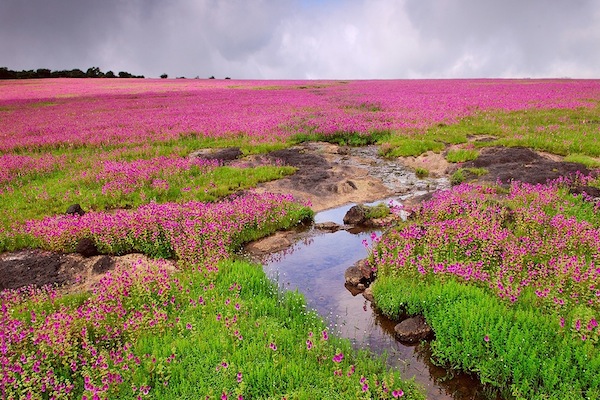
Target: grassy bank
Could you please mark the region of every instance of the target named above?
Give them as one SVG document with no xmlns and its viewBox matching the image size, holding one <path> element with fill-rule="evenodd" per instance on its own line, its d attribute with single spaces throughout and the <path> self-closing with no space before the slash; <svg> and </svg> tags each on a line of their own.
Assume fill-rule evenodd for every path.
<svg viewBox="0 0 600 400">
<path fill-rule="evenodd" d="M 597 288 L 600 283 L 600 274 L 597 268 L 600 257 L 600 222 L 597 206 L 583 197 L 569 194 L 568 188 L 583 182 L 563 182 L 547 186 L 515 184 L 508 190 L 499 187 L 461 185 L 450 191 L 440 193 L 421 207 L 414 219 L 395 228 L 377 240 L 372 249 L 372 259 L 377 268 L 377 279 L 373 287 L 376 303 L 388 316 L 397 317 L 404 312 L 424 315 L 436 334 L 432 347 L 435 360 L 442 365 L 474 372 L 486 383 L 501 390 L 505 396 L 527 399 L 562 398 L 597 398 L 600 394 L 600 353 L 598 349 L 600 306 Z"/>
</svg>

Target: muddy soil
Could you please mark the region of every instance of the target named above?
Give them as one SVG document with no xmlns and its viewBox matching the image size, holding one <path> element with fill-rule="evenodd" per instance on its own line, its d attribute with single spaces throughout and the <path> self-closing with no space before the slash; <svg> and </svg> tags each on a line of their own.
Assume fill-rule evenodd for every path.
<svg viewBox="0 0 600 400">
<path fill-rule="evenodd" d="M 448 176 L 458 166 L 449 166 L 443 159 L 443 155 L 426 154 L 417 158 L 386 160 L 379 158 L 375 147 L 352 149 L 326 143 L 307 143 L 287 149 L 273 152 L 265 156 L 272 162 L 280 162 L 297 168 L 297 172 L 291 176 L 258 186 L 257 191 L 292 194 L 297 200 L 307 203 L 317 212 L 350 203 L 366 203 L 410 192 L 430 193 L 441 188 L 430 182 L 416 179 L 413 173 L 407 174 L 404 164 L 413 167 L 423 164 L 432 168 L 437 176 Z M 79 254 L 63 254 L 37 250 L 24 250 L 0 255 L 0 290 L 17 288 L 28 285 L 62 285 L 66 290 L 87 289 L 116 264 L 131 262 L 132 257 L 138 260 L 141 255 L 84 257 Z M 525 148 L 497 148 L 485 148 L 477 160 L 465 163 L 461 167 L 485 167 L 490 173 L 478 179 L 494 182 L 499 179 L 503 182 L 518 180 L 533 183 L 540 183 L 579 171 L 585 174 L 590 173 L 583 165 L 562 162 L 559 157 L 544 155 Z M 256 250 L 262 254 L 290 246 L 291 241 L 286 233 L 281 233 L 267 240 L 268 245 Z M 241 153 L 237 149 L 224 150 L 215 154 L 211 153 L 211 157 L 225 161 L 238 160 Z"/>
</svg>

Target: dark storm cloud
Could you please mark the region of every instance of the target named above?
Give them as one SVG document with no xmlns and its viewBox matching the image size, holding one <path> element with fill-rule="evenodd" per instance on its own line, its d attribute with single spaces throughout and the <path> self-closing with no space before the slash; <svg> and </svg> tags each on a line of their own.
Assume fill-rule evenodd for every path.
<svg viewBox="0 0 600 400">
<path fill-rule="evenodd" d="M 0 65 L 15 69 L 47 68 L 56 69 L 99 67 L 103 70 L 125 71 L 155 77 L 166 71 L 170 76 L 256 78 L 371 78 L 557 76 L 600 77 L 600 55 L 596 48 L 600 42 L 600 2 L 592 0 L 506 0 L 502 1 L 464 0 L 348 0 L 107 0 L 103 1 L 45 0 L 0 0 Z"/>
</svg>

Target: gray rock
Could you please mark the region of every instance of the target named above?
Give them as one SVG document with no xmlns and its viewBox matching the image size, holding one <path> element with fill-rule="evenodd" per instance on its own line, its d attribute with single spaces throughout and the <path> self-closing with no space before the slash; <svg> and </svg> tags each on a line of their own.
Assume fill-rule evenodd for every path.
<svg viewBox="0 0 600 400">
<path fill-rule="evenodd" d="M 420 341 L 428 339 L 432 336 L 433 332 L 427 323 L 424 317 L 419 315 L 419 316 L 412 317 L 405 320 L 396 325 L 394 329 L 397 339 L 402 342 L 411 343 L 416 343 Z"/>
<path fill-rule="evenodd" d="M 330 232 L 335 232 L 341 229 L 341 226 L 333 222 L 329 221 L 328 222 L 324 222 L 315 224 L 314 227 L 315 229 Z"/>
<path fill-rule="evenodd" d="M 344 275 L 346 283 L 350 285 L 356 286 L 365 278 L 360 270 L 360 269 L 355 266 L 351 266 L 353 267 L 350 267 L 346 270 Z"/>
</svg>

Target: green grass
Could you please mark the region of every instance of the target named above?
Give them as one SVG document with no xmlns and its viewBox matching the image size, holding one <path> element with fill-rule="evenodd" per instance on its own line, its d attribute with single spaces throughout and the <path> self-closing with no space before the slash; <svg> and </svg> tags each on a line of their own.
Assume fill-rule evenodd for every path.
<svg viewBox="0 0 600 400">
<path fill-rule="evenodd" d="M 427 168 L 418 167 L 415 169 L 415 173 L 418 178 L 425 178 L 429 176 L 429 170 L 425 169 Z"/>
<path fill-rule="evenodd" d="M 386 371 L 383 360 L 352 351 L 349 341 L 330 336 L 326 342 L 320 333 L 327 328 L 318 315 L 307 310 L 303 297 L 295 292 L 279 292 L 273 282 L 269 281 L 259 266 L 240 261 L 222 263 L 212 289 L 206 290 L 205 284 L 190 276 L 181 276 L 180 280 L 190 298 L 203 297 L 210 300 L 202 308 L 188 307 L 179 312 L 179 329 L 169 330 L 162 334 L 142 337 L 135 348 L 136 354 L 149 354 L 160 360 L 173 353 L 176 360 L 162 372 L 150 369 L 139 376 L 138 386 L 147 382 L 155 388 L 151 398 L 162 399 L 173 398 L 194 399 L 206 396 L 217 399 L 225 392 L 233 399 L 242 394 L 245 398 L 256 399 L 278 398 L 309 399 L 323 398 L 350 399 L 362 398 L 361 376 L 366 376 L 372 388 L 368 395 L 377 398 L 375 381 L 386 382 L 391 389 L 402 388 L 408 398 L 423 398 L 412 383 L 401 381 L 397 372 Z M 345 355 L 338 365 L 332 361 L 333 356 L 341 352 Z M 311 349 L 307 348 L 307 339 L 315 344 Z M 344 371 L 341 376 L 334 375 L 335 370 Z M 226 317 L 231 321 L 236 316 L 236 322 L 225 323 Z M 353 364 L 356 372 L 348 376 Z M 239 284 L 242 289 L 230 289 Z M 192 329 L 182 328 L 189 323 Z M 215 317 L 219 314 L 223 317 L 220 321 Z M 240 304 L 239 312 L 233 305 Z M 241 382 L 237 381 L 241 372 Z M 227 305 L 227 299 L 233 300 Z"/>
<path fill-rule="evenodd" d="M 467 181 L 475 178 L 480 177 L 488 173 L 488 170 L 484 168 L 460 168 L 452 174 L 450 178 L 450 182 L 453 187 Z"/>
<path fill-rule="evenodd" d="M 555 334 L 559 329 L 557 318 L 536 313 L 527 308 L 511 307 L 501 302 L 481 288 L 460 284 L 455 281 L 416 281 L 404 278 L 383 277 L 375 282 L 373 290 L 377 305 L 385 314 L 396 316 L 404 309 L 410 314 L 423 314 L 437 336 L 432 344 L 433 356 L 437 363 L 449 367 L 476 372 L 484 384 L 500 388 L 504 398 L 512 396 L 522 399 L 538 399 L 557 398 L 566 399 L 597 398 L 600 394 L 600 360 L 591 343 L 572 340 L 569 335 Z"/>
<path fill-rule="evenodd" d="M 595 158 L 588 156 L 580 154 L 571 154 L 567 156 L 566 156 L 564 160 L 564 161 L 569 162 L 573 162 L 582 164 L 588 167 L 589 168 L 600 168 L 600 160 L 597 158 Z"/>
<path fill-rule="evenodd" d="M 448 151 L 445 158 L 448 162 L 455 163 L 460 163 L 468 161 L 474 160 L 478 157 L 479 153 L 477 150 L 467 149 L 457 149 Z"/>
<path fill-rule="evenodd" d="M 300 133 L 293 135 L 290 140 L 294 144 L 306 142 L 322 141 L 344 146 L 346 145 L 353 146 L 362 146 L 381 143 L 390 137 L 391 133 L 388 131 L 376 131 L 365 134 L 354 132 L 338 132 L 329 134 L 325 134 L 316 132 Z"/>
</svg>

